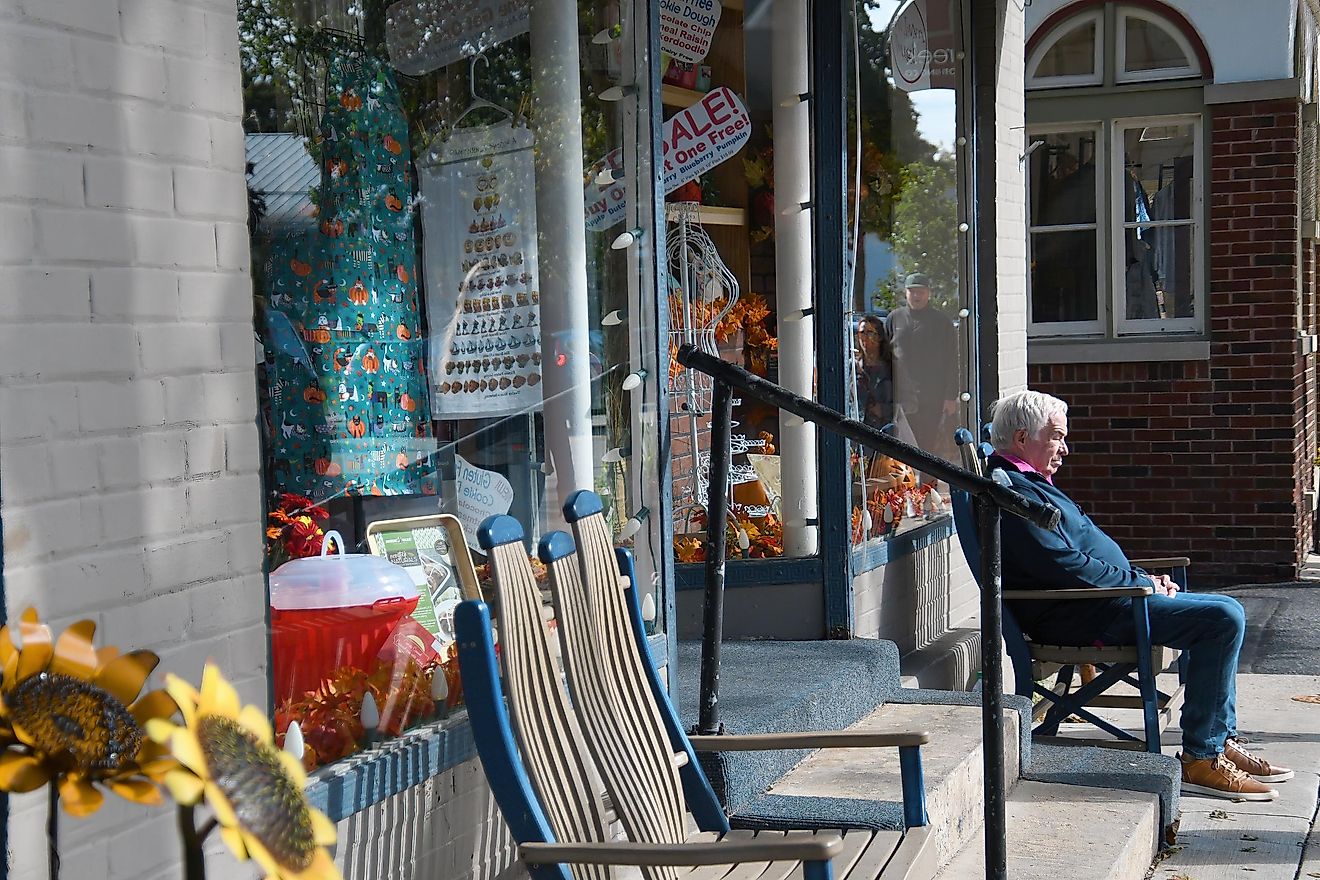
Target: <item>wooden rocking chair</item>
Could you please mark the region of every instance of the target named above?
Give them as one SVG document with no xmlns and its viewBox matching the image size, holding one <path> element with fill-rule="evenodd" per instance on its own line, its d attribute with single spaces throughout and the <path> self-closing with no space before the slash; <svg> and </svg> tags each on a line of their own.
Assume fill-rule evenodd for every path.
<svg viewBox="0 0 1320 880">
<path fill-rule="evenodd" d="M 927 827 L 920 750 L 928 735 L 832 732 L 686 737 L 649 655 L 629 553 L 614 548 L 598 496 L 578 491 L 565 507 L 577 541 L 561 531 L 545 536 L 538 551 L 550 570 L 564 671 L 572 696 L 565 691 L 541 593 L 529 564 L 520 523 L 507 516 L 491 517 L 479 529 L 478 540 L 489 555 L 498 597 L 499 657 L 497 662 L 488 607 L 479 600 L 464 601 L 456 613 L 461 673 L 477 748 L 490 785 L 518 847 L 518 856 L 535 880 L 614 877 L 614 866 L 637 866 L 648 880 L 676 878 L 782 880 L 791 876 L 810 880 L 932 877 L 936 858 Z M 899 747 L 906 828 L 891 831 L 804 829 L 800 831 L 732 831 L 696 758 L 696 751 L 726 749 L 800 749 L 830 747 Z"/>
<path fill-rule="evenodd" d="M 1157 689 L 1155 675 L 1181 659 L 1176 649 L 1151 644 L 1146 602 L 1154 588 L 1052 589 L 1043 585 L 1039 590 L 1003 590 L 1003 639 L 1013 667 L 1016 693 L 1028 698 L 1041 697 L 1033 706 L 1033 737 L 1057 743 L 1140 749 L 1160 753 L 1160 736 L 1184 698 L 1181 685 L 1168 694 Z M 1037 643 L 1028 639 L 1017 623 L 1008 602 L 1106 599 L 1131 596 L 1137 645 L 1082 647 Z M 974 576 L 979 580 L 979 537 L 970 496 L 956 489 L 952 493 L 953 514 L 960 545 Z M 976 443 L 970 431 L 964 428 L 954 433 L 966 468 L 980 474 L 992 449 L 987 442 Z M 1138 737 L 1090 711 L 1097 708 L 1142 709 L 1143 736 Z M 1186 588 L 1187 557 L 1130 560 L 1146 570 L 1167 570 L 1182 589 Z M 1060 723 L 1075 717 L 1090 723 L 1114 738 L 1108 739 L 1057 736 Z M 1105 692 L 1122 681 L 1136 688 L 1139 694 L 1109 694 Z M 1074 671 L 1093 665 L 1095 673 L 1081 675 L 1080 687 L 1072 691 Z M 1052 687 L 1040 684 L 1054 675 Z"/>
</svg>

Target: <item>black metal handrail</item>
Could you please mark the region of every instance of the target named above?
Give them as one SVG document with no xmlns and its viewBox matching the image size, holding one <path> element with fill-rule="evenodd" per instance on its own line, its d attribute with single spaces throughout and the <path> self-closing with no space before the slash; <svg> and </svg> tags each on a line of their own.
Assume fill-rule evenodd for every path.
<svg viewBox="0 0 1320 880">
<path fill-rule="evenodd" d="M 972 495 L 980 534 L 982 687 L 982 722 L 985 782 L 984 794 L 986 877 L 1006 877 L 1006 830 L 1003 732 L 1002 623 L 1002 592 L 1000 538 L 1001 508 L 1048 530 L 1059 523 L 1060 513 L 1055 507 L 1028 499 L 1011 489 L 948 462 L 687 344 L 678 349 L 676 360 L 715 379 L 713 394 L 711 461 L 708 494 L 701 683 L 697 732 L 707 735 L 723 732 L 719 717 L 719 670 L 722 636 L 733 389 L 899 460 Z"/>
</svg>

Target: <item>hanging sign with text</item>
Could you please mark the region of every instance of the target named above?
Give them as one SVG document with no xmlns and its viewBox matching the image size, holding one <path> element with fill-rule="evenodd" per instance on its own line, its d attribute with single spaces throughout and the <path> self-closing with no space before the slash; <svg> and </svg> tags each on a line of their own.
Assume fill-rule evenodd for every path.
<svg viewBox="0 0 1320 880">
<path fill-rule="evenodd" d="M 662 135 L 663 189 L 668 193 L 733 157 L 751 138 L 751 119 L 738 96 L 726 87 L 719 87 L 706 94 L 698 103 L 677 113 L 664 122 Z M 616 149 L 588 169 L 585 193 L 587 229 L 594 231 L 607 229 L 622 219 L 628 205 L 625 181 L 609 179 L 622 177 L 623 159 L 621 150 Z"/>
<path fill-rule="evenodd" d="M 951 13 L 950 0 L 910 0 L 894 17 L 888 30 L 890 68 L 894 85 L 903 91 L 910 92 L 932 89 L 954 89 L 958 81 L 957 45 L 959 36 L 956 16 Z"/>
<path fill-rule="evenodd" d="M 693 64 L 699 63 L 710 53 L 713 37 L 723 9 L 719 0 L 660 0 L 660 47 L 662 51 L 681 61 Z"/>
</svg>

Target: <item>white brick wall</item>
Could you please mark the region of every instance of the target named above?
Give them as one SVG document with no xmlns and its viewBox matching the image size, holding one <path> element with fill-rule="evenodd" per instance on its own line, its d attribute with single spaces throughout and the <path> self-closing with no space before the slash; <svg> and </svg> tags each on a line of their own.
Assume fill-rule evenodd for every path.
<svg viewBox="0 0 1320 880">
<path fill-rule="evenodd" d="M 5 596 L 10 617 L 32 604 L 58 628 L 84 616 L 96 620 L 103 643 L 154 649 L 164 658 L 153 685 L 167 669 L 197 681 L 206 658 L 216 659 L 249 701 L 265 705 L 265 593 L 260 567 L 262 532 L 254 367 L 235 5 L 232 0 L 9 0 L 0 11 L 0 316 L 0 498 L 3 502 Z M 65 876 L 92 879 L 180 877 L 173 812 L 126 804 L 113 795 L 91 820 L 60 822 Z M 11 878 L 45 878 L 44 801 L 39 794 L 11 800 Z M 252 877 L 219 853 L 211 859 L 215 876 Z"/>
<path fill-rule="evenodd" d="M 1007 392 L 1025 387 L 1027 382 L 1026 353 L 1026 242 L 1025 177 L 1023 165 L 1019 160 L 1025 146 L 1024 55 L 1024 29 L 1022 4 L 1000 2 L 1000 9 L 1004 11 L 1004 27 L 1000 47 L 997 96 L 996 197 L 995 209 L 997 226 L 999 383 L 1001 390 Z"/>
</svg>

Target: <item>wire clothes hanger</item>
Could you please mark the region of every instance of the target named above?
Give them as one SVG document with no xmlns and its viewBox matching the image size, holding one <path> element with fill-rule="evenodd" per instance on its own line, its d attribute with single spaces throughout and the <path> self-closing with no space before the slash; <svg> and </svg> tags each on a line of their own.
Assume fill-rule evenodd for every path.
<svg viewBox="0 0 1320 880">
<path fill-rule="evenodd" d="M 457 129 L 461 121 L 473 112 L 483 109 L 489 109 L 499 112 L 503 119 L 510 120 L 514 119 L 514 113 L 508 109 L 489 100 L 477 94 L 476 87 L 476 67 L 478 62 L 485 62 L 489 69 L 489 61 L 481 52 L 472 57 L 469 68 L 469 81 L 470 101 L 468 105 L 452 123 L 451 129 Z"/>
</svg>

